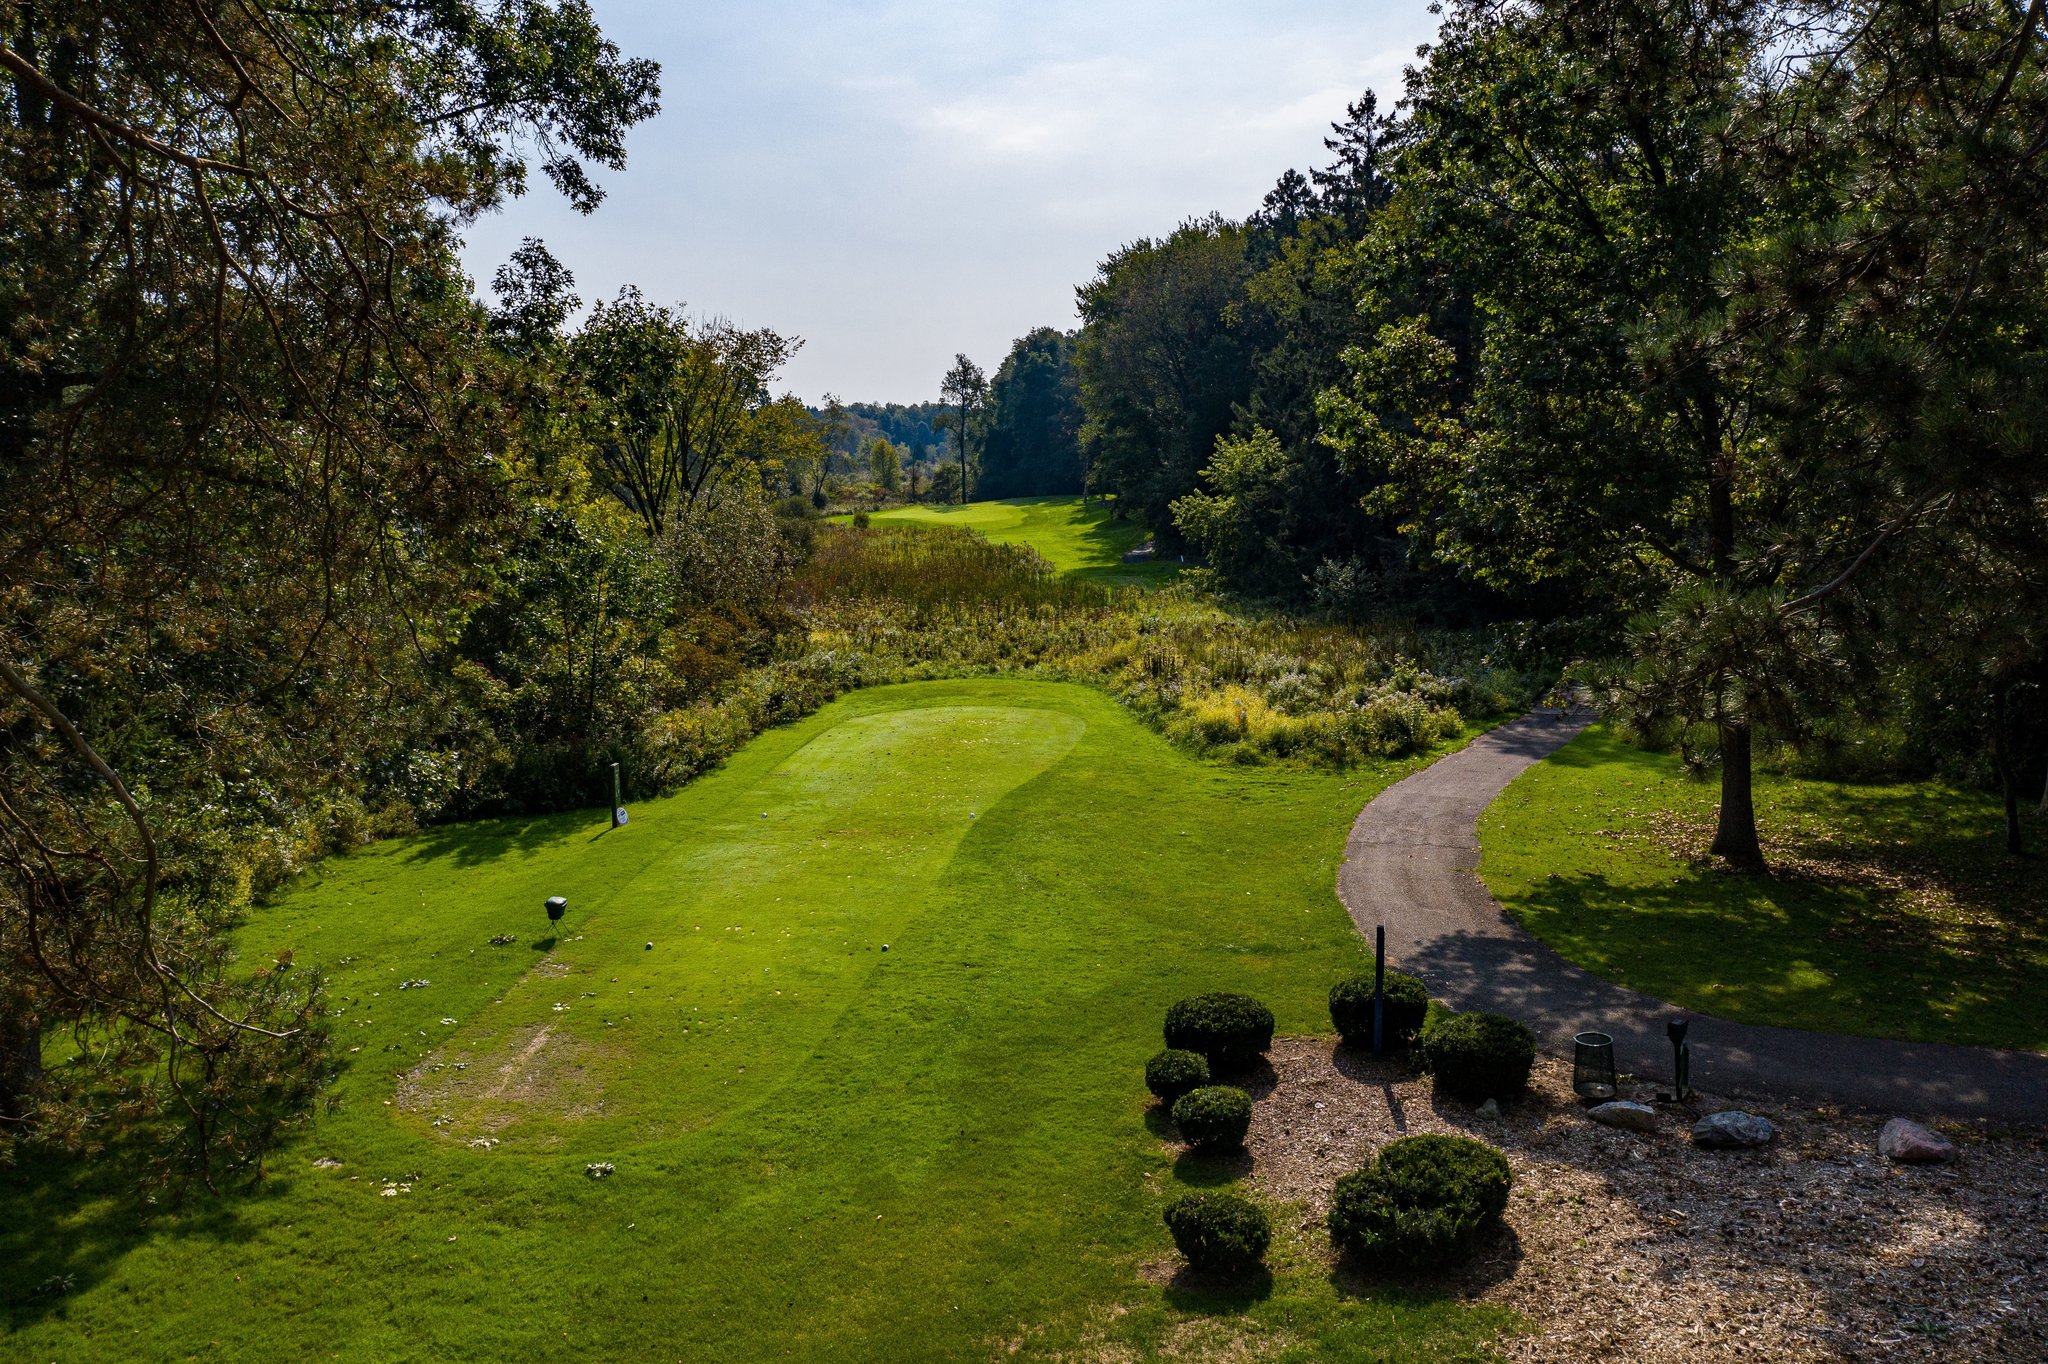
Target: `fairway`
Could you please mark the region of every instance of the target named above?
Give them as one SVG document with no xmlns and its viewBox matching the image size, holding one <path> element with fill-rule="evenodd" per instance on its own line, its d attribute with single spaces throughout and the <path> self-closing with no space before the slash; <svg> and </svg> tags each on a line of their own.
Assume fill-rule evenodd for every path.
<svg viewBox="0 0 2048 1364">
<path fill-rule="evenodd" d="M 328 863 L 247 926 L 252 957 L 287 948 L 330 971 L 340 1077 L 309 1131 L 276 1155 L 264 1186 L 185 1213 L 145 1208 L 69 1181 L 123 1182 L 116 1168 L 18 1167 L 0 1181 L 5 1357 L 32 1360 L 223 1359 L 737 1361 L 950 1360 L 1128 1346 L 1117 1358 L 1152 1359 L 1203 1298 L 1141 1280 L 1138 1266 L 1169 1253 L 1158 1209 L 1179 1178 L 1173 1151 L 1147 1128 L 1141 1071 L 1168 1001 L 1202 989 L 1246 989 L 1272 1004 L 1282 1032 L 1326 1032 L 1328 985 L 1366 957 L 1332 889 L 1347 827 L 1365 799 L 1420 760 L 1342 776 L 1205 764 L 1182 755 L 1095 691 L 1044 682 L 972 681 L 871 689 L 761 738 L 719 771 L 611 829 L 594 813 L 448 827 Z M 1430 1294 L 1347 1295 L 1289 1233 L 1274 1250 L 1275 1282 L 1232 1329 L 1285 1331 L 1301 1358 L 1466 1359 L 1507 1317 Z M 559 893 L 570 907 L 551 933 L 541 901 Z"/>
<path fill-rule="evenodd" d="M 1108 583 L 1156 584 L 1174 576 L 1182 566 L 1175 562 L 1154 560 L 1125 563 L 1120 556 L 1146 542 L 1147 532 L 1135 522 L 1116 520 L 1111 502 L 1099 498 L 1085 503 L 1078 496 L 1055 496 L 977 502 L 958 505 L 910 505 L 871 513 L 872 522 L 944 525 L 973 530 L 995 543 L 1027 545 L 1061 571 Z"/>
</svg>

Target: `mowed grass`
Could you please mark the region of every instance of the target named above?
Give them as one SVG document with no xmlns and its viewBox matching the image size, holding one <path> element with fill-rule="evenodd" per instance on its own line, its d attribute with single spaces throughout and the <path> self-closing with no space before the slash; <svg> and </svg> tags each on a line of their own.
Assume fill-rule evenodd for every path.
<svg viewBox="0 0 2048 1364">
<path fill-rule="evenodd" d="M 1606 977 L 1691 1009 L 1733 1020 L 1884 1037 L 2048 1050 L 2048 883 L 2036 862 L 2003 853 L 2001 811 L 1991 797 L 1934 783 L 1842 784 L 1759 775 L 1756 802 L 1771 869 L 1763 875 L 1736 874 L 1701 855 L 1711 834 L 1719 782 L 1691 778 L 1675 756 L 1644 752 L 1597 727 L 1517 779 L 1481 819 L 1482 875 L 1492 892 L 1524 926 L 1572 960 Z"/>
<path fill-rule="evenodd" d="M 1102 499 L 1083 500 L 1075 496 L 1054 496 L 946 505 L 921 504 L 888 509 L 871 514 L 872 522 L 942 525 L 973 530 L 994 543 L 1027 545 L 1061 571 L 1109 584 L 1156 584 L 1176 575 L 1181 565 L 1171 561 L 1122 562 L 1122 555 L 1144 543 L 1148 533 L 1135 522 L 1115 519 L 1114 504 Z"/>
<path fill-rule="evenodd" d="M 1363 801 L 1415 762 L 1341 776 L 1205 764 L 1181 754 L 1095 691 L 1043 682 L 966 681 L 871 689 L 752 743 L 727 766 L 609 831 L 596 813 L 449 827 L 330 863 L 247 926 L 251 954 L 285 947 L 330 971 L 343 1073 L 314 1122 L 255 1191 L 177 1208 L 138 1204 L 111 1166 L 26 1165 L 0 1173 L 1 1357 L 26 1360 L 346 1360 L 867 1361 L 1158 1357 L 1173 1340 L 1274 1341 L 1252 1357 L 1280 1359 L 1481 1359 L 1506 1313 L 1414 1291 L 1340 1289 L 1314 1243 L 1284 1229 L 1273 1282 L 1234 1295 L 1151 1283 L 1138 1269 L 1171 1253 L 1158 1213 L 1168 1195 L 1225 1173 L 1183 1161 L 1148 1126 L 1141 1070 L 1171 999 L 1203 989 L 1244 989 L 1270 1002 L 1283 1032 L 1326 1032 L 1326 989 L 1367 957 L 1332 892 L 1346 827 Z M 552 893 L 570 901 L 558 934 L 541 911 Z"/>
</svg>

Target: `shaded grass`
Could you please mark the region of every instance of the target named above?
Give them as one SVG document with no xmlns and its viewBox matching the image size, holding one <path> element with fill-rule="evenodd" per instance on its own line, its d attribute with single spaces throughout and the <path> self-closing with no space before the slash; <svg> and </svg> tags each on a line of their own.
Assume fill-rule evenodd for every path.
<svg viewBox="0 0 2048 1364">
<path fill-rule="evenodd" d="M 747 746 L 725 767 L 607 832 L 598 813 L 478 824 L 379 845 L 326 865 L 246 926 L 248 951 L 287 947 L 331 972 L 337 1046 L 347 1067 L 315 1121 L 258 1192 L 187 1212 L 135 1204 L 106 1170 L 19 1166 L 0 1175 L 1 1355 L 33 1360 L 232 1359 L 945 1360 L 986 1357 L 1014 1339 L 1025 1359 L 1104 1339 L 1151 1359 L 1213 1314 L 1237 1314 L 1226 1330 L 1284 1330 L 1289 1358 L 1468 1359 L 1508 1318 L 1443 1297 L 1343 1293 L 1311 1254 L 1279 1262 L 1270 1292 L 1247 1302 L 1141 1283 L 1137 1266 L 1169 1253 L 1158 1210 L 1177 1185 L 1173 1153 L 1146 1129 L 1142 1069 L 1168 1001 L 1205 988 L 1247 989 L 1270 1002 L 1284 1031 L 1321 1030 L 1326 988 L 1365 955 L 1331 889 L 1347 826 L 1363 801 L 1421 758 L 1337 774 L 1203 765 L 1179 753 L 1098 692 L 1041 683 L 972 680 L 863 691 Z M 551 933 L 540 908 L 548 894 L 566 895 L 570 915 Z"/>
<path fill-rule="evenodd" d="M 1151 586 L 1169 580 L 1181 571 L 1179 563 L 1156 560 L 1124 564 L 1121 556 L 1144 543 L 1148 533 L 1134 521 L 1116 519 L 1114 503 L 1099 498 L 1085 501 L 1076 496 L 1053 496 L 947 505 L 911 505 L 872 513 L 872 523 L 940 525 L 972 530 L 994 543 L 1028 546 L 1061 572 L 1103 584 Z"/>
<path fill-rule="evenodd" d="M 1520 923 L 1570 959 L 1605 977 L 1691 1009 L 1738 1021 L 1915 1040 L 2048 1050 L 2048 883 L 2038 864 L 2003 854 L 1999 807 L 1990 797 L 1933 783 L 1844 784 L 1759 775 L 1756 800 L 1771 870 L 1759 875 L 1734 873 L 1706 857 L 1718 785 L 1691 778 L 1676 757 L 1644 752 L 1597 727 L 1518 779 L 1481 819 L 1482 878 Z"/>
</svg>

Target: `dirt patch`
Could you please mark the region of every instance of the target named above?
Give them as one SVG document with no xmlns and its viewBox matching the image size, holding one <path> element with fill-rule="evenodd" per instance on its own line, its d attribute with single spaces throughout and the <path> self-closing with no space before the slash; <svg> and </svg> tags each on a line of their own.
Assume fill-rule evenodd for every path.
<svg viewBox="0 0 2048 1364">
<path fill-rule="evenodd" d="M 1668 1107 L 1654 1136 L 1617 1131 L 1587 1121 L 1569 1089 L 1569 1065 L 1541 1057 L 1529 1097 L 1491 1120 L 1462 1104 L 1436 1101 L 1427 1082 L 1317 1038 L 1282 1038 L 1273 1044 L 1271 1088 L 1256 1096 L 1250 1137 L 1251 1183 L 1271 1197 L 1297 1206 L 1300 1231 L 1318 1242 L 1332 1183 L 1393 1138 L 1427 1131 L 1469 1134 L 1502 1148 L 1517 1176 L 1505 1235 L 1457 1281 L 1459 1291 L 1510 1307 L 1532 1321 L 1532 1332 L 1503 1342 L 1514 1360 L 1743 1361 L 2048 1361 L 2048 1133 L 1943 1125 L 1963 1153 L 1952 1167 L 1896 1167 L 1875 1154 L 1875 1133 L 1886 1115 L 1743 1104 L 1778 1125 L 1778 1141 L 1758 1153 L 1693 1149 L 1687 1137 L 1692 1114 Z M 1697 1113 L 1728 1106 L 1702 1096 Z"/>
<path fill-rule="evenodd" d="M 547 1023 L 515 1028 L 502 1039 L 485 1038 L 436 1048 L 399 1078 L 395 1100 L 400 1111 L 426 1119 L 429 1127 L 443 1137 L 486 1148 L 517 1134 L 513 1129 L 530 1120 L 574 1121 L 600 1115 L 604 1108 L 601 1088 L 593 1071 L 590 1046 Z"/>
</svg>

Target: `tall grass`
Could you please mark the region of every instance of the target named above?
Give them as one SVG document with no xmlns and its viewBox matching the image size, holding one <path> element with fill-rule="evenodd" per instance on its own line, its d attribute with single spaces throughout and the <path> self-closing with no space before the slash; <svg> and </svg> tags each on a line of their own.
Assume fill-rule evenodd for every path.
<svg viewBox="0 0 2048 1364">
<path fill-rule="evenodd" d="M 1236 762 L 1296 761 L 1334 768 L 1422 751 L 1523 703 L 1535 689 L 1530 679 L 1492 661 L 1491 638 L 1472 632 L 1421 631 L 1397 623 L 1366 629 L 1230 609 L 1198 587 L 1117 588 L 1060 575 L 1027 548 L 993 545 L 968 531 L 934 527 L 824 528 L 808 563 L 789 585 L 789 601 L 808 625 L 803 645 L 747 677 L 720 699 L 663 716 L 648 732 L 642 770 L 666 786 L 715 765 L 760 729 L 800 717 L 856 686 L 1001 673 L 1082 682 L 1100 687 L 1184 748 Z"/>
</svg>

